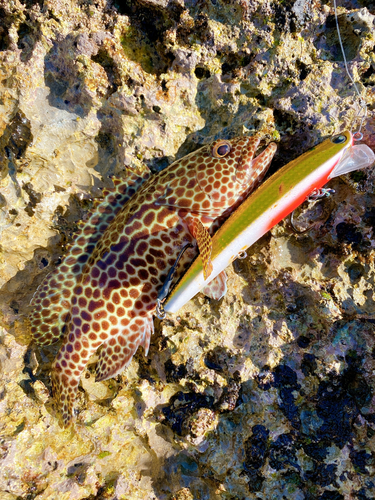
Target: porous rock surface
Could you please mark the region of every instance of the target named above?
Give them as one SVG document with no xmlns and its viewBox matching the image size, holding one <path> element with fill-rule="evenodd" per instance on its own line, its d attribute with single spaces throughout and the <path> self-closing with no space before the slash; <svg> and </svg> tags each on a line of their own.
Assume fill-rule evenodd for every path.
<svg viewBox="0 0 375 500">
<path fill-rule="evenodd" d="M 90 365 L 82 379 L 74 428 L 61 429 L 50 393 L 49 367 L 58 346 L 40 351 L 30 342 L 26 318 L 28 304 L 40 281 L 57 263 L 101 186 L 110 186 L 109 176 L 127 167 L 141 174 L 147 165 L 154 172 L 212 139 L 262 131 L 267 141 L 275 140 L 280 144 L 273 171 L 332 134 L 351 127 L 356 113 L 354 89 L 344 70 L 332 8 L 329 2 L 310 0 L 140 0 L 123 2 L 70 0 L 0 0 L 0 326 L 0 498 L 5 500 L 184 499 L 369 499 L 375 497 L 375 344 L 374 340 L 375 204 L 373 168 L 331 181 L 335 196 L 304 211 L 319 223 L 302 235 L 293 235 L 284 221 L 248 250 L 248 256 L 230 267 L 228 294 L 219 303 L 198 295 L 176 314 L 157 322 L 148 359 L 139 351 L 128 370 L 116 379 L 96 384 Z M 375 148 L 375 37 L 374 33 L 375 3 L 363 0 L 340 1 L 339 20 L 349 67 L 369 110 L 364 125 L 364 142 Z"/>
</svg>

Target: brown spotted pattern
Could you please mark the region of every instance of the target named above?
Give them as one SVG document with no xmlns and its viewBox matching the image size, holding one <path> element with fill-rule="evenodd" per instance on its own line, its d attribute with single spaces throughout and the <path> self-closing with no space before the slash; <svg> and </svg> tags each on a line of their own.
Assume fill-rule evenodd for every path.
<svg viewBox="0 0 375 500">
<path fill-rule="evenodd" d="M 122 178 L 113 178 L 113 190 L 103 190 L 104 200 L 96 199 L 93 210 L 76 236 L 74 244 L 69 248 L 64 258 L 57 269 L 49 274 L 39 287 L 31 302 L 32 310 L 30 314 L 31 331 L 34 339 L 40 346 L 47 346 L 57 341 L 64 335 L 66 322 L 69 315 L 74 286 L 84 267 L 97 242 L 110 223 L 115 217 L 120 208 L 132 197 L 146 179 L 139 177 L 132 173 L 128 173 L 126 180 Z"/>
<path fill-rule="evenodd" d="M 205 286 L 201 290 L 205 295 L 211 298 L 216 300 L 220 300 L 225 294 L 227 290 L 227 276 L 225 271 L 222 271 L 212 280 Z"/>
<path fill-rule="evenodd" d="M 161 172 L 147 180 L 128 201 L 127 189 L 116 186 L 91 217 L 59 268 L 43 282 L 32 301 L 34 308 L 31 318 L 32 329 L 35 340 L 43 346 L 63 337 L 62 345 L 52 367 L 52 383 L 54 396 L 60 404 L 64 423 L 69 424 L 80 377 L 91 355 L 100 348 L 95 380 L 105 380 L 123 371 L 140 345 L 147 354 L 153 329 L 153 319 L 158 291 L 182 248 L 188 243 L 194 244 L 194 248 L 187 250 L 180 261 L 177 273 L 179 277 L 196 254 L 196 244 L 205 249 L 205 242 L 199 241 L 203 233 L 205 239 L 209 230 L 212 234 L 215 220 L 226 214 L 248 194 L 264 175 L 277 147 L 272 143 L 257 158 L 252 159 L 261 139 L 255 136 L 231 139 L 231 149 L 224 158 L 215 158 L 212 153 L 215 145 L 206 146 L 177 161 Z M 225 286 L 225 273 L 218 281 L 221 289 Z"/>
</svg>

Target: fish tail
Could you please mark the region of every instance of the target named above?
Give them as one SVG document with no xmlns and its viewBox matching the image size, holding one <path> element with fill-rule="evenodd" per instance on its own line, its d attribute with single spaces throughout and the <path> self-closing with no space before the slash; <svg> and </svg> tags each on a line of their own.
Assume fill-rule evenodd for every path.
<svg viewBox="0 0 375 500">
<path fill-rule="evenodd" d="M 90 356 L 94 353 L 101 343 L 91 343 L 79 334 L 74 334 L 74 327 L 72 322 L 70 322 L 70 332 L 65 338 L 65 340 L 60 349 L 52 366 L 51 374 L 53 396 L 61 412 L 64 426 L 68 426 L 72 418 L 73 406 L 76 396 L 81 375 L 86 366 Z"/>
<path fill-rule="evenodd" d="M 69 379 L 64 373 L 58 363 L 55 363 L 51 376 L 52 390 L 53 396 L 61 413 L 64 427 L 67 427 L 71 423 L 73 410 L 73 403 L 75 400 L 77 392 L 79 379 Z"/>
</svg>

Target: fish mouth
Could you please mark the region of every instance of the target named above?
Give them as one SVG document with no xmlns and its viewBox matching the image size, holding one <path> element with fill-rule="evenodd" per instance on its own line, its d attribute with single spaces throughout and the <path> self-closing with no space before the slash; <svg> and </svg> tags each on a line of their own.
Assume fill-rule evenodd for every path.
<svg viewBox="0 0 375 500">
<path fill-rule="evenodd" d="M 243 147 L 241 160 L 236 173 L 236 180 L 241 184 L 245 186 L 250 185 L 257 179 L 259 183 L 262 180 L 270 165 L 277 148 L 276 144 L 272 142 L 263 149 L 260 146 L 263 136 L 257 134 L 247 138 L 247 140 Z"/>
<path fill-rule="evenodd" d="M 247 167 L 250 167 L 252 161 L 257 158 L 257 152 L 259 155 L 261 149 L 260 144 L 263 137 L 259 134 L 254 134 L 256 135 L 247 138 L 246 144 L 243 149 L 242 156 L 242 165 L 247 165 Z"/>
</svg>

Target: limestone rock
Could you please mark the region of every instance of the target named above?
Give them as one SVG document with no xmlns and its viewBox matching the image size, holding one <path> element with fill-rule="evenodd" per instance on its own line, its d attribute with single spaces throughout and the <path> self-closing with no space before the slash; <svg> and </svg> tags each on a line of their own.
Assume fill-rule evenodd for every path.
<svg viewBox="0 0 375 500">
<path fill-rule="evenodd" d="M 356 92 L 345 72 L 331 4 L 303 1 L 220 0 L 184 1 L 138 0 L 124 3 L 74 0 L 0 1 L 0 426 L 1 430 L 0 497 L 5 500 L 182 499 L 230 500 L 235 498 L 322 499 L 374 498 L 375 487 L 374 325 L 375 227 L 374 170 L 355 172 L 331 182 L 335 197 L 297 211 L 298 224 L 318 223 L 304 235 L 293 235 L 285 220 L 248 250 L 246 260 L 236 261 L 228 271 L 228 295 L 218 303 L 199 294 L 176 314 L 158 323 L 147 360 L 139 351 L 126 372 L 112 380 L 96 384 L 89 366 L 81 382 L 74 429 L 60 429 L 51 393 L 49 368 L 58 346 L 40 351 L 30 343 L 26 318 L 29 301 L 44 276 L 53 269 L 102 186 L 110 186 L 109 176 L 128 168 L 141 174 L 148 166 L 154 173 L 181 156 L 214 139 L 259 131 L 280 144 L 272 172 L 330 135 L 358 125 Z M 369 110 L 363 125 L 364 142 L 375 148 L 375 119 L 374 2 L 344 0 L 338 8 L 338 18 L 349 67 Z"/>
</svg>

